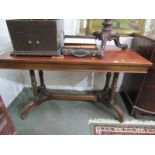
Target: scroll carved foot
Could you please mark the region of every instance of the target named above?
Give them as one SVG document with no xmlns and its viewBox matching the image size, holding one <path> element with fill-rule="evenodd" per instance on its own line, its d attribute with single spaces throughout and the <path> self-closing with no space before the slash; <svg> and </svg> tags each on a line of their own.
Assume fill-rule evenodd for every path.
<svg viewBox="0 0 155 155">
<path fill-rule="evenodd" d="M 115 111 L 118 115 L 119 118 L 118 118 L 121 123 L 124 121 L 124 112 L 121 108 L 121 107 L 114 103 L 113 103 L 109 105 L 111 105 L 111 106 Z"/>
<path fill-rule="evenodd" d="M 33 99 L 29 101 L 23 109 L 21 113 L 21 118 L 24 119 L 26 118 L 28 113 L 33 107 L 37 105 L 36 101 Z"/>
<path fill-rule="evenodd" d="M 110 39 L 108 40 L 114 40 L 115 45 L 123 50 L 126 50 L 128 48 L 127 44 L 121 44 L 119 38 L 120 37 L 118 33 L 111 33 Z"/>
<path fill-rule="evenodd" d="M 40 94 L 37 99 L 33 99 L 29 102 L 26 104 L 21 113 L 21 118 L 24 119 L 26 118 L 29 111 L 34 107 L 39 105 L 50 98 L 51 95 L 49 93 L 48 95 Z"/>
<path fill-rule="evenodd" d="M 111 108 L 116 112 L 118 116 L 118 120 L 121 122 L 125 121 L 124 120 L 124 112 L 120 106 L 115 103 L 113 102 L 115 101 L 110 102 L 109 100 L 109 96 L 110 96 L 108 92 L 105 91 L 99 94 L 98 95 L 98 100 L 103 103 L 104 103 L 105 106 L 109 108 Z"/>
</svg>

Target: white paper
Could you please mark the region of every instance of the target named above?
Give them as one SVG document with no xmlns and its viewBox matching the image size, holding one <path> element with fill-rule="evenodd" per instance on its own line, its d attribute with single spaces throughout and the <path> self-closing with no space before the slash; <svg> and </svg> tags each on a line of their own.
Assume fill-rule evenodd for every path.
<svg viewBox="0 0 155 155">
<path fill-rule="evenodd" d="M 64 43 L 69 44 L 96 44 L 96 40 L 92 38 L 65 38 Z"/>
</svg>

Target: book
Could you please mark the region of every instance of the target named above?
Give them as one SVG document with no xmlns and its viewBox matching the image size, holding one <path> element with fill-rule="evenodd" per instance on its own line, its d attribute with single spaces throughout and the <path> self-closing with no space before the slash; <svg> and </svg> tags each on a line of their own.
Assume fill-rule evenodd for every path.
<svg viewBox="0 0 155 155">
<path fill-rule="evenodd" d="M 78 36 L 68 36 L 70 37 L 65 37 L 64 42 L 64 47 L 67 48 L 82 48 L 87 49 L 96 48 L 96 39 L 94 37 L 90 37 L 80 36 L 82 37 Z"/>
</svg>

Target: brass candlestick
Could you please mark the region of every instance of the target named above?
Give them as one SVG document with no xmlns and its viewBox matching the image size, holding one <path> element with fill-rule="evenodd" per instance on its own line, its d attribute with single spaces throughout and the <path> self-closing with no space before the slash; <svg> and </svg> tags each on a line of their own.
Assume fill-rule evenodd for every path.
<svg viewBox="0 0 155 155">
<path fill-rule="evenodd" d="M 115 40 L 114 41 L 115 45 L 123 50 L 127 49 L 127 45 L 125 44 L 120 44 L 119 37 L 120 37 L 118 33 L 115 33 L 111 32 L 112 20 L 110 19 L 105 19 L 102 25 L 103 25 L 102 31 L 101 32 L 97 32 L 97 31 L 92 34 L 98 39 L 101 40 L 101 45 L 99 50 L 97 54 L 98 57 L 103 57 L 104 55 L 104 53 L 107 41 Z"/>
</svg>

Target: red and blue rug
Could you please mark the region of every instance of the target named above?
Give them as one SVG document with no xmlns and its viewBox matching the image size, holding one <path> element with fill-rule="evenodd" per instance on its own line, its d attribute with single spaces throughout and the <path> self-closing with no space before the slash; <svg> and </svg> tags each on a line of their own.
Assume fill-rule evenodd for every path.
<svg viewBox="0 0 155 155">
<path fill-rule="evenodd" d="M 91 133 L 94 135 L 155 135 L 155 122 L 153 121 L 135 121 L 137 120 L 130 121 L 126 121 L 122 123 L 119 122 L 114 120 L 108 120 L 98 119 L 96 120 L 90 120 L 89 123 L 91 127 Z"/>
</svg>

